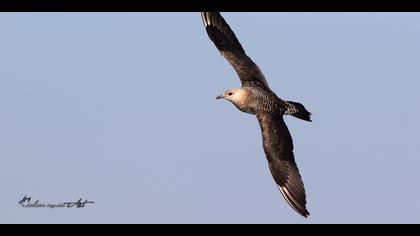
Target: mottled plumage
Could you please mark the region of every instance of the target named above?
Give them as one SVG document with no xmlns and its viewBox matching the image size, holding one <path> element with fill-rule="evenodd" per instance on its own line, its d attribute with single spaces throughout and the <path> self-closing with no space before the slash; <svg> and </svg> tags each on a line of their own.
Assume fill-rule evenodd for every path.
<svg viewBox="0 0 420 236">
<path fill-rule="evenodd" d="M 262 134 L 264 151 L 269 164 L 269 169 L 283 196 L 293 209 L 306 218 L 309 214 L 306 208 L 306 196 L 303 183 L 296 164 L 293 151 L 293 141 L 289 131 L 283 119 L 283 115 L 291 115 L 304 120 L 310 121 L 310 114 L 302 104 L 296 102 L 284 101 L 277 96 L 270 88 L 267 83 L 263 74 L 256 64 L 246 55 L 245 51 L 233 32 L 221 15 L 217 12 L 201 12 L 202 19 L 209 37 L 223 56 L 233 67 L 237 73 L 242 83 L 242 87 L 238 89 L 233 89 L 229 90 L 216 98 L 222 98 L 230 101 L 241 111 L 255 115 L 259 122 Z"/>
</svg>

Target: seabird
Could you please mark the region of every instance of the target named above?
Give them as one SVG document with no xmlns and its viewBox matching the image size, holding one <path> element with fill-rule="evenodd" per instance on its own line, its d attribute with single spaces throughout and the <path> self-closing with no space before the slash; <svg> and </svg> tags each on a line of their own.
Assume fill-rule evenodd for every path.
<svg viewBox="0 0 420 236">
<path fill-rule="evenodd" d="M 269 164 L 269 168 L 274 179 L 281 193 L 290 206 L 301 215 L 305 217 L 309 216 L 309 212 L 306 208 L 306 196 L 303 182 L 294 158 L 292 137 L 283 119 L 283 115 L 290 115 L 306 121 L 311 121 L 311 115 L 302 104 L 295 102 L 281 100 L 270 88 L 263 74 L 257 65 L 246 55 L 245 51 L 233 32 L 219 12 L 202 12 L 201 14 L 204 25 L 208 35 L 222 55 L 232 66 L 237 73 L 241 81 L 242 87 L 235 89 L 230 89 L 223 94 L 217 97 L 217 99 L 226 99 L 235 105 L 239 110 L 256 116 L 262 132 L 263 146 L 264 151 Z"/>
</svg>

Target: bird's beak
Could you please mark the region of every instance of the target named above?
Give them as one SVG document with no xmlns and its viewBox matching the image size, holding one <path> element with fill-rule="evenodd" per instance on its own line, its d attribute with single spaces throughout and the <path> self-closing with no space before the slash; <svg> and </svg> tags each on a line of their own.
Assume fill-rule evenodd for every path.
<svg viewBox="0 0 420 236">
<path fill-rule="evenodd" d="M 222 95 L 220 95 L 215 98 L 217 99 L 223 99 L 225 97 Z"/>
</svg>

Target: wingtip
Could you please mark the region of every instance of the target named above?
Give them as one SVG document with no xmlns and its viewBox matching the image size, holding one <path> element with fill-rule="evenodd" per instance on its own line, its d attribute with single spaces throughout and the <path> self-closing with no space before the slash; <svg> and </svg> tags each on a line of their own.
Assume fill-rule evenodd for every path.
<svg viewBox="0 0 420 236">
<path fill-rule="evenodd" d="M 224 20 L 219 18 L 222 18 L 219 12 L 201 12 L 202 21 L 203 21 L 205 27 L 212 26 L 216 26 L 214 25 L 219 24 L 218 22 L 222 20 L 222 21 Z"/>
<path fill-rule="evenodd" d="M 211 23 L 209 16 L 209 12 L 201 12 L 201 15 L 204 26 L 206 27 L 212 24 Z"/>
<path fill-rule="evenodd" d="M 208 25 L 206 25 L 205 12 L 201 12 L 200 14 L 201 14 L 202 21 L 205 27 Z"/>
<path fill-rule="evenodd" d="M 286 187 L 277 186 L 285 199 L 292 208 L 299 214 L 305 218 L 309 218 L 307 217 L 311 215 L 310 214 L 308 210 L 307 210 L 305 206 L 298 202 L 292 194 L 288 191 Z"/>
<path fill-rule="evenodd" d="M 305 210 L 304 214 L 300 214 L 305 218 L 308 218 L 310 215 L 309 211 L 305 209 Z"/>
<path fill-rule="evenodd" d="M 309 211 L 305 208 L 304 211 L 300 211 L 296 210 L 297 212 L 298 213 L 302 216 L 307 219 L 310 215 Z"/>
</svg>

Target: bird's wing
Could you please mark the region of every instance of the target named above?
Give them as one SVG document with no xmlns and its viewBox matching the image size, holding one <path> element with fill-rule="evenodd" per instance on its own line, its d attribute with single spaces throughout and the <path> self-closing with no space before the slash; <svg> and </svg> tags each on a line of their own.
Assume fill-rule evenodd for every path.
<svg viewBox="0 0 420 236">
<path fill-rule="evenodd" d="M 214 43 L 223 56 L 233 67 L 239 76 L 243 86 L 249 86 L 247 87 L 257 86 L 269 89 L 268 85 L 263 74 L 259 68 L 246 54 L 243 48 L 234 33 L 219 12 L 202 12 L 201 14 L 203 22 L 209 37 Z"/>
<path fill-rule="evenodd" d="M 269 165 L 270 170 L 283 196 L 293 209 L 306 218 L 309 214 L 306 208 L 306 196 L 304 186 L 297 166 L 295 162 L 293 150 L 293 142 L 289 131 L 281 115 L 276 115 L 264 113 L 256 113 L 260 125 L 263 139 L 263 146 Z"/>
</svg>

